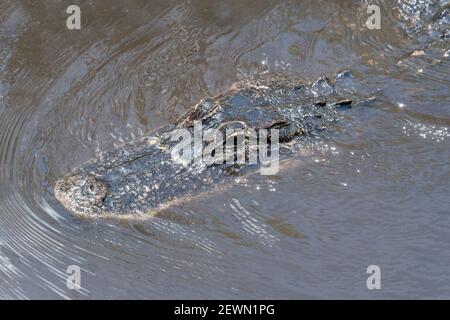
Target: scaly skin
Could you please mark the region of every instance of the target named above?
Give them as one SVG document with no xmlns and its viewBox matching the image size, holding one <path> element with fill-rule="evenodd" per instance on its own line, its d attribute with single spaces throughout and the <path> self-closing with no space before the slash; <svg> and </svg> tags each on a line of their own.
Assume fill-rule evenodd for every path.
<svg viewBox="0 0 450 320">
<path fill-rule="evenodd" d="M 98 159 L 85 164 L 57 182 L 54 190 L 56 197 L 64 206 L 77 215 L 91 217 L 113 217 L 148 216 L 176 201 L 186 200 L 213 189 L 217 185 L 232 181 L 232 175 L 255 171 L 261 163 L 243 165 L 192 163 L 187 165 L 173 161 L 170 152 L 177 141 L 171 141 L 169 137 L 173 129 L 186 129 L 193 133 L 194 121 L 201 121 L 204 129 L 218 129 L 225 135 L 225 128 L 254 129 L 279 129 L 279 148 L 281 156 L 289 156 L 288 148 L 282 148 L 289 144 L 304 138 L 318 135 L 339 119 L 339 109 L 351 107 L 352 85 L 352 75 L 348 70 L 337 76 L 332 82 L 326 78 L 322 78 L 311 84 L 282 80 L 261 81 L 254 83 L 240 83 L 233 85 L 229 91 L 216 97 L 204 100 L 192 108 L 175 123 L 173 127 L 160 130 L 150 137 L 144 137 L 105 154 Z"/>
</svg>

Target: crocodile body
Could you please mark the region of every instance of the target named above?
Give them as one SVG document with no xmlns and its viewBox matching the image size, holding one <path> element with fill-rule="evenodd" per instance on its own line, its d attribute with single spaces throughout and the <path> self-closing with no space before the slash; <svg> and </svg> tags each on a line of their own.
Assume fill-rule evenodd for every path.
<svg viewBox="0 0 450 320">
<path fill-rule="evenodd" d="M 183 163 L 174 161 L 171 151 L 178 142 L 170 140 L 170 135 L 174 130 L 185 129 L 192 133 L 196 122 L 201 122 L 203 129 L 216 129 L 224 133 L 224 141 L 228 138 L 226 129 L 252 129 L 256 131 L 265 129 L 269 132 L 278 128 L 279 139 L 278 150 L 281 157 L 288 157 L 292 149 L 288 146 L 307 137 L 315 137 L 330 129 L 340 116 L 339 109 L 350 108 L 355 95 L 352 75 L 348 70 L 337 75 L 332 81 L 322 77 L 313 83 L 281 80 L 262 81 L 236 84 L 227 92 L 213 98 L 205 99 L 192 108 L 171 127 L 159 130 L 150 136 L 143 137 L 138 140 L 106 153 L 97 159 L 86 163 L 58 181 L 54 187 L 55 196 L 64 206 L 77 215 L 92 217 L 120 217 L 142 215 L 147 216 L 176 201 L 184 200 L 211 190 L 216 186 L 233 180 L 236 174 L 242 174 L 257 169 L 262 163 L 233 165 L 228 163 L 218 164 L 207 164 L 203 162 Z"/>
</svg>

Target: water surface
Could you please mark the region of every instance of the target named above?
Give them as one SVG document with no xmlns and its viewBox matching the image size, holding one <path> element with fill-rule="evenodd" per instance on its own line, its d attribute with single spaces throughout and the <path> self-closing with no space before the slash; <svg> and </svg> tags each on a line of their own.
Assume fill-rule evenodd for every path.
<svg viewBox="0 0 450 320">
<path fill-rule="evenodd" d="M 450 298 L 450 131 L 450 68 L 448 41 L 418 36 L 422 26 L 445 1 L 373 1 L 381 7 L 382 30 L 369 30 L 364 23 L 368 17 L 365 1 L 110 1 L 80 1 L 83 27 L 78 31 L 65 28 L 67 1 L 4 1 L 0 2 L 0 298 L 139 298 Z M 320 76 L 335 74 L 350 68 L 357 80 L 370 88 L 377 98 L 372 104 L 343 113 L 338 131 L 305 148 L 277 176 L 250 175 L 237 185 L 210 196 L 175 206 L 146 221 L 85 221 L 75 217 L 57 202 L 52 192 L 55 181 L 85 161 L 172 122 L 202 98 L 226 91 L 233 82 L 272 75 L 313 80 Z M 382 290 L 368 290 L 366 268 L 375 263 L 382 270 Z M 81 291 L 66 288 L 68 265 L 81 266 Z"/>
</svg>

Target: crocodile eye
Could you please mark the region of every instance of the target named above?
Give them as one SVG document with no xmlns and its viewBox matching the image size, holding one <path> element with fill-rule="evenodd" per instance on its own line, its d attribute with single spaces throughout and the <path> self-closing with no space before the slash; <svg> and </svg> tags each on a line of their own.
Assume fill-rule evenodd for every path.
<svg viewBox="0 0 450 320">
<path fill-rule="evenodd" d="M 209 111 L 210 111 L 213 109 L 214 105 L 214 101 L 211 99 L 205 99 L 199 103 L 196 108 L 191 117 L 194 119 L 199 119 L 207 115 Z"/>
<path fill-rule="evenodd" d="M 213 105 L 213 101 L 210 99 L 206 99 L 202 101 L 201 106 L 202 111 L 206 112 L 210 110 L 211 109 Z"/>
</svg>

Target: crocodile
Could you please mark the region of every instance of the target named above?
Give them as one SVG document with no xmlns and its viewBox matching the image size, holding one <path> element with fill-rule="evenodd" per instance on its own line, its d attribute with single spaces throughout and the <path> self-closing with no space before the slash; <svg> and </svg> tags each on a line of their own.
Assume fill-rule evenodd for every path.
<svg viewBox="0 0 450 320">
<path fill-rule="evenodd" d="M 345 70 L 331 79 L 323 76 L 312 83 L 296 80 L 274 79 L 251 81 L 242 81 L 235 84 L 226 92 L 212 98 L 204 99 L 190 109 L 172 125 L 105 153 L 73 170 L 67 175 L 57 181 L 54 188 L 54 194 L 62 205 L 78 216 L 91 217 L 110 217 L 151 216 L 172 204 L 206 193 L 223 184 L 232 182 L 236 177 L 251 172 L 264 165 L 259 157 L 255 163 L 249 163 L 247 151 L 244 163 L 234 163 L 230 161 L 207 163 L 203 161 L 182 162 L 175 159 L 172 151 L 181 141 L 174 141 L 172 133 L 184 129 L 193 134 L 197 122 L 202 124 L 204 131 L 215 129 L 224 135 L 224 139 L 219 141 L 219 146 L 225 148 L 227 139 L 231 137 L 236 144 L 236 141 L 229 132 L 258 132 L 266 130 L 266 138 L 270 148 L 277 143 L 276 151 L 280 157 L 287 157 L 294 152 L 293 144 L 306 139 L 315 139 L 331 129 L 341 116 L 343 109 L 348 109 L 355 105 L 356 90 L 355 81 L 350 70 Z M 236 160 L 236 154 L 231 153 L 232 157 Z M 275 142 L 275 128 L 278 136 Z M 243 140 L 248 142 L 248 136 Z"/>
</svg>

